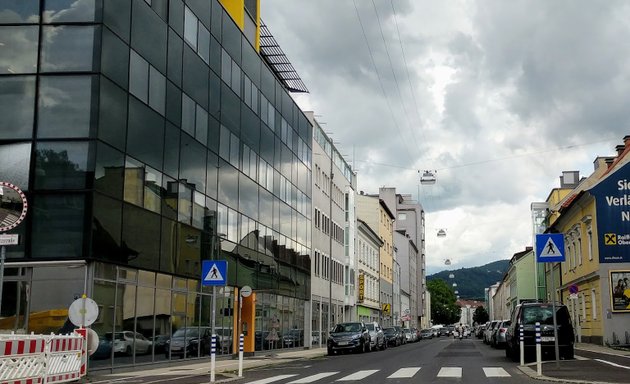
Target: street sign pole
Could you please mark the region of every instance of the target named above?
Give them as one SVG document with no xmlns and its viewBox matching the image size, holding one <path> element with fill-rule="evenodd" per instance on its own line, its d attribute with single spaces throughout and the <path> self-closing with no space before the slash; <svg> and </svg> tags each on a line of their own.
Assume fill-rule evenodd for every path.
<svg viewBox="0 0 630 384">
<path fill-rule="evenodd" d="M 553 314 L 552 316 L 553 320 L 554 332 L 554 341 L 555 355 L 556 367 L 559 367 L 559 346 L 557 326 L 556 305 L 555 307 L 556 295 L 555 283 L 554 270 L 554 262 L 551 265 L 551 276 L 552 298 L 552 310 Z"/>
<path fill-rule="evenodd" d="M 4 277 L 4 267 L 6 255 L 6 247 L 2 244 L 0 251 L 0 312 L 1 314 L 2 302 L 3 289 Z"/>
</svg>

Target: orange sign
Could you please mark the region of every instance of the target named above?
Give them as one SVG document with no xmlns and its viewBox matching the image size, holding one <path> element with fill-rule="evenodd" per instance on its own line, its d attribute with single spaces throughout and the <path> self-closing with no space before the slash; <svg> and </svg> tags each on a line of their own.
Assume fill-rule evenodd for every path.
<svg viewBox="0 0 630 384">
<path fill-rule="evenodd" d="M 358 284 L 359 289 L 358 296 L 358 300 L 359 302 L 363 302 L 364 301 L 365 283 L 365 278 L 364 274 L 360 274 L 359 277 L 359 286 Z"/>
</svg>

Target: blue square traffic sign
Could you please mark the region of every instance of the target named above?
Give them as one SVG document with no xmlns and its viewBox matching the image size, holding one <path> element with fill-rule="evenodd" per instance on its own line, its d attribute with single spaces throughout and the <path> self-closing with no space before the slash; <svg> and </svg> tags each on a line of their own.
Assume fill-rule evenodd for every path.
<svg viewBox="0 0 630 384">
<path fill-rule="evenodd" d="M 227 282 L 227 260 L 202 260 L 202 266 L 201 281 L 203 286 L 225 286 Z"/>
<path fill-rule="evenodd" d="M 565 262 L 564 235 L 560 233 L 553 233 L 551 234 L 536 234 L 536 258 L 537 262 Z"/>
</svg>

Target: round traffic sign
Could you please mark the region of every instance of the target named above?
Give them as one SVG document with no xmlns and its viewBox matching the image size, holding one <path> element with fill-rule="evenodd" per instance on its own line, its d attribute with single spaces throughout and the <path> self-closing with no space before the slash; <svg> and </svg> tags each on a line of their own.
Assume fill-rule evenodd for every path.
<svg viewBox="0 0 630 384">
<path fill-rule="evenodd" d="M 87 352 L 90 356 L 94 354 L 98 348 L 99 344 L 99 337 L 97 333 L 97 332 L 90 328 L 88 328 L 87 331 Z"/>
<path fill-rule="evenodd" d="M 7 182 L 0 181 L 0 232 L 5 232 L 13 229 L 23 221 L 26 215 L 28 207 L 26 196 L 19 187 Z"/>
<path fill-rule="evenodd" d="M 569 286 L 569 290 L 568 288 L 570 294 L 577 294 L 579 290 L 578 286 L 574 284 L 573 284 Z"/>
<path fill-rule="evenodd" d="M 94 323 L 98 317 L 99 310 L 97 305 L 95 301 L 87 297 L 83 297 L 75 300 L 70 306 L 68 310 L 68 316 L 70 320 L 75 326 L 86 327 Z"/>
<path fill-rule="evenodd" d="M 245 286 L 241 288 L 240 293 L 242 297 L 249 297 L 252 293 L 252 288 L 249 286 Z"/>
</svg>

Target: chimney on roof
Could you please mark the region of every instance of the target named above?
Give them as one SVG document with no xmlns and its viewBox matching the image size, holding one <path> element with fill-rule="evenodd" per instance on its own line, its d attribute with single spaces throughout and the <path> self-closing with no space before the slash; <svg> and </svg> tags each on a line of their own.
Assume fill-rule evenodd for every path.
<svg viewBox="0 0 630 384">
<path fill-rule="evenodd" d="M 625 146 L 626 146 L 630 145 L 630 135 L 626 135 L 625 137 L 624 135 L 623 141 Z"/>
<path fill-rule="evenodd" d="M 607 168 L 610 168 L 612 165 L 615 159 L 616 158 L 611 157 L 607 157 L 605 160 L 605 162 L 607 166 Z"/>
<path fill-rule="evenodd" d="M 560 177 L 560 184 L 561 188 L 566 188 L 573 189 L 578 186 L 579 180 L 579 171 L 563 171 L 561 176 Z"/>
<path fill-rule="evenodd" d="M 626 146 L 624 144 L 620 144 L 615 147 L 616 153 L 617 151 L 617 156 L 621 156 L 621 155 L 624 151 Z"/>
</svg>

